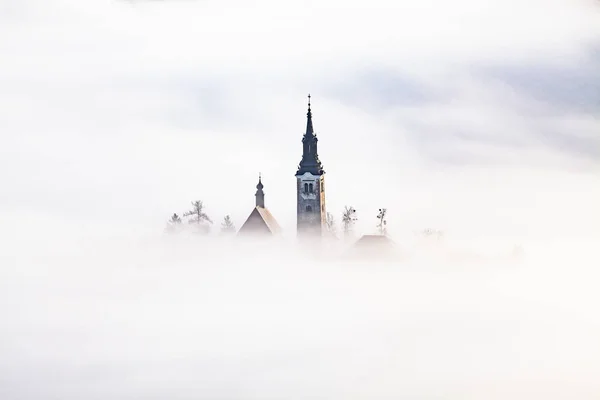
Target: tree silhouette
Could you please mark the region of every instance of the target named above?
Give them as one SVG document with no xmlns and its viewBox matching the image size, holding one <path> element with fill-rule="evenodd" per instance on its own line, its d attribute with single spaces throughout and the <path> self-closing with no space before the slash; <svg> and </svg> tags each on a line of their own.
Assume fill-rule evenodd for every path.
<svg viewBox="0 0 600 400">
<path fill-rule="evenodd" d="M 229 215 L 226 215 L 221 225 L 221 232 L 224 233 L 234 233 L 235 231 L 235 227 Z"/>
<path fill-rule="evenodd" d="M 169 221 L 169 223 L 174 225 L 181 224 L 182 222 L 181 218 L 177 215 L 179 214 L 174 213 Z"/>
<path fill-rule="evenodd" d="M 377 225 L 380 235 L 386 235 L 386 228 L 387 222 L 385 218 L 387 212 L 387 208 L 379 208 L 379 213 L 377 217 L 379 221 Z"/>
<path fill-rule="evenodd" d="M 351 206 L 345 206 L 344 211 L 342 217 L 343 230 L 345 235 L 348 235 L 352 230 L 354 224 L 357 219 L 356 214 L 356 210 Z"/>
<path fill-rule="evenodd" d="M 211 224 L 213 223 L 209 216 L 204 212 L 204 205 L 201 200 L 191 201 L 192 209 L 188 211 L 183 214 L 184 217 L 189 217 L 191 218 L 187 221 L 191 224 L 195 224 L 201 229 L 202 233 L 208 233 L 209 229 L 210 229 L 207 223 Z"/>
<path fill-rule="evenodd" d="M 329 233 L 335 236 L 337 232 L 337 229 L 334 217 L 331 213 L 327 212 L 326 217 L 326 228 Z"/>
<path fill-rule="evenodd" d="M 166 227 L 167 232 L 175 232 L 181 228 L 182 221 L 178 214 L 174 213 L 171 217 L 167 223 L 167 229 Z"/>
</svg>

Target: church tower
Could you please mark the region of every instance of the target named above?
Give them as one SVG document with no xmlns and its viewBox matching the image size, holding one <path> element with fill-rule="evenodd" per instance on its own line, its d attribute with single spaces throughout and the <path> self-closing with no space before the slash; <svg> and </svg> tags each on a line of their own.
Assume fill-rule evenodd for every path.
<svg viewBox="0 0 600 400">
<path fill-rule="evenodd" d="M 313 129 L 311 107 L 309 94 L 308 99 L 308 107 L 306 131 L 302 139 L 303 147 L 303 152 L 301 161 L 296 172 L 297 186 L 297 233 L 299 237 L 317 236 L 321 236 L 324 229 L 326 218 L 325 197 L 324 176 L 325 172 L 319 159 L 317 149 L 318 140 Z"/>
</svg>

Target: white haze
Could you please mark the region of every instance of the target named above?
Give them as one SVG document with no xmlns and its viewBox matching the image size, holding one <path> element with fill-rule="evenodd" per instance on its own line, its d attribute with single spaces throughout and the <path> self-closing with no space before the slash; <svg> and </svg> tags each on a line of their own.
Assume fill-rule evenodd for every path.
<svg viewBox="0 0 600 400">
<path fill-rule="evenodd" d="M 0 399 L 400 399 L 594 399 L 600 397 L 600 328 L 598 283 L 600 205 L 600 96 L 600 23 L 597 2 L 558 0 L 504 1 L 497 0 L 335 2 L 158 1 L 0 0 Z M 418 247 L 413 231 L 428 228 L 444 230 L 443 253 L 434 262 L 426 250 L 396 265 L 347 263 L 295 247 L 295 171 L 300 158 L 308 91 L 312 93 L 314 121 L 326 174 L 327 207 L 338 219 L 345 204 L 358 209 L 357 233 L 373 233 L 378 207 L 388 207 L 389 233 L 407 254 Z M 283 227 L 285 242 L 264 248 L 187 235 L 163 236 L 168 216 L 187 210 L 190 200 L 203 199 L 217 231 L 222 217 L 229 213 L 238 228 L 252 210 L 258 172 L 263 172 L 267 206 Z M 515 244 L 523 246 L 526 257 L 518 262 L 507 257 Z"/>
<path fill-rule="evenodd" d="M 27 245 L 35 250 L 16 248 L 3 250 L 0 286 L 3 328 L 0 337 L 0 396 L 4 399 L 252 399 L 279 398 L 370 399 L 423 398 L 458 399 L 594 399 L 600 392 L 596 374 L 600 368 L 600 329 L 597 251 L 588 243 L 549 243 L 529 250 L 521 262 L 488 260 L 475 263 L 458 263 L 447 260 L 430 263 L 419 257 L 397 264 L 346 263 L 305 253 L 288 243 L 258 245 L 189 236 L 129 238 L 82 235 L 72 240 L 31 236 Z"/>
</svg>

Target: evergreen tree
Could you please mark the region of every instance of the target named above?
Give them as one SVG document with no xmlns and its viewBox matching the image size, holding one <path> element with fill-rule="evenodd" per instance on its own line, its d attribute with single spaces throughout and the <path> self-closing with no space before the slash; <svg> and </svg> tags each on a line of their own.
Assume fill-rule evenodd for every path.
<svg viewBox="0 0 600 400">
<path fill-rule="evenodd" d="M 177 215 L 179 214 L 174 213 L 169 221 L 170 224 L 175 225 L 181 224 L 182 222 L 181 218 Z"/>
<path fill-rule="evenodd" d="M 236 232 L 235 231 L 235 227 L 229 215 L 226 215 L 221 225 L 221 232 L 227 234 Z"/>
<path fill-rule="evenodd" d="M 174 213 L 171 217 L 167 223 L 167 226 L 166 231 L 170 233 L 176 232 L 181 229 L 182 220 L 181 219 L 178 215 L 179 214 Z"/>
<path fill-rule="evenodd" d="M 210 218 L 204 211 L 204 205 L 201 200 L 191 201 L 192 209 L 188 211 L 183 214 L 184 217 L 189 217 L 191 218 L 187 221 L 191 224 L 195 224 L 198 228 L 200 233 L 207 233 L 211 230 L 208 224 L 212 224 L 213 222 Z"/>
</svg>

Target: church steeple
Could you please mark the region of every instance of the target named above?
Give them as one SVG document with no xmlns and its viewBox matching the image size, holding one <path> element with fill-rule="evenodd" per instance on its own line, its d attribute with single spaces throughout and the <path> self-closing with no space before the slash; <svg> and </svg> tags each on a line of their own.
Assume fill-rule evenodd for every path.
<svg viewBox="0 0 600 400">
<path fill-rule="evenodd" d="M 307 122 L 306 131 L 302 139 L 303 145 L 303 155 L 296 174 L 297 176 L 302 175 L 307 172 L 309 172 L 314 175 L 320 175 L 324 173 L 322 165 L 319 159 L 317 147 L 318 147 L 318 140 L 314 131 L 313 127 L 311 106 L 310 99 L 311 97 L 309 93 L 308 98 L 308 103 Z"/>
<path fill-rule="evenodd" d="M 307 122 L 307 126 L 305 135 L 309 135 L 314 136 L 314 131 L 312 121 L 312 115 L 310 99 L 311 97 L 309 93 L 308 98 L 308 103 Z"/>
<path fill-rule="evenodd" d="M 325 172 L 319 158 L 317 149 L 318 141 L 313 128 L 312 113 L 310 99 L 310 94 L 308 97 L 308 106 L 306 130 L 302 138 L 303 148 L 302 158 L 296 173 L 297 189 L 297 231 L 300 236 L 307 237 L 318 237 L 322 235 L 326 221 L 325 192 L 324 176 Z"/>
<path fill-rule="evenodd" d="M 265 208 L 264 194 L 263 189 L 264 185 L 262 183 L 261 179 L 261 175 L 259 172 L 259 181 L 256 187 L 257 189 L 255 196 L 256 198 L 256 206 L 259 207 Z"/>
</svg>

